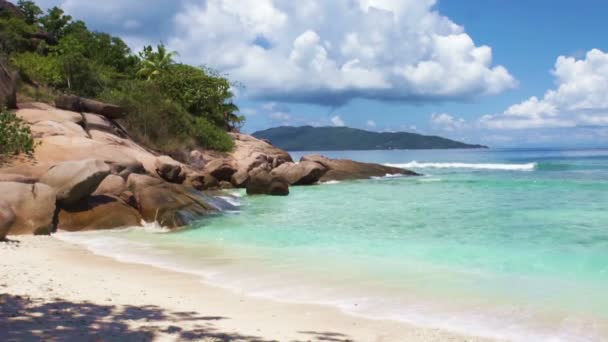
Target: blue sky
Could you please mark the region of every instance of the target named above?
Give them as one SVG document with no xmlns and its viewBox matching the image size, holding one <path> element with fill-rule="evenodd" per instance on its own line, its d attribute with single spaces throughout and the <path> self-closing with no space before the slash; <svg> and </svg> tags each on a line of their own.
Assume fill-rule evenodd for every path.
<svg viewBox="0 0 608 342">
<path fill-rule="evenodd" d="M 439 135 L 494 146 L 608 146 L 608 53 L 608 27 L 605 23 L 608 2 L 599 0 L 540 0 L 530 1 L 508 0 L 305 0 L 296 2 L 285 0 L 211 0 L 147 1 L 144 7 L 140 1 L 109 0 L 96 3 L 86 0 L 42 0 L 38 3 L 44 7 L 59 5 L 94 28 L 121 36 L 136 50 L 145 44 L 163 41 L 178 52 L 184 62 L 215 67 L 244 84 L 246 88 L 238 90 L 238 103 L 248 120 L 245 130 L 249 132 L 279 125 L 342 125 L 380 131 L 409 131 Z"/>
</svg>

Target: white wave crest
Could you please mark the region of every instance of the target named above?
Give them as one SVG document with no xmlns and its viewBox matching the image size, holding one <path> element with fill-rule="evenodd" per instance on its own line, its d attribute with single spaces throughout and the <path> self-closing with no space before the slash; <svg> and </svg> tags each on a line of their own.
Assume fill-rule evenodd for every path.
<svg viewBox="0 0 608 342">
<path fill-rule="evenodd" d="M 465 169 L 488 170 L 519 171 L 531 171 L 535 170 L 537 163 L 515 164 L 485 163 L 423 163 L 412 161 L 412 162 L 400 164 L 386 164 L 387 166 L 410 169 L 430 168 L 439 169 Z"/>
<path fill-rule="evenodd" d="M 225 201 L 231 205 L 235 207 L 241 207 L 242 205 L 238 198 L 240 197 L 226 196 L 218 196 L 216 197 Z"/>
</svg>

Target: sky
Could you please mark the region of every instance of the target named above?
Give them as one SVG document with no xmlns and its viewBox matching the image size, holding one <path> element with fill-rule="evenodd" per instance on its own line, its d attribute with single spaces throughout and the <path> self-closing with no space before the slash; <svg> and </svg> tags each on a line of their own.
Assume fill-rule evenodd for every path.
<svg viewBox="0 0 608 342">
<path fill-rule="evenodd" d="M 212 67 L 243 85 L 236 89 L 236 101 L 247 120 L 244 131 L 249 132 L 284 125 L 346 126 L 378 131 L 405 131 L 441 136 L 498 147 L 607 147 L 608 141 L 608 27 L 605 23 L 608 1 L 602 0 L 363 0 L 150 0 L 146 1 L 126 0 L 38 0 L 40 7 L 60 6 L 75 18 L 84 20 L 90 28 L 120 36 L 136 51 L 146 44 L 164 43 L 179 53 L 179 62 Z"/>
</svg>

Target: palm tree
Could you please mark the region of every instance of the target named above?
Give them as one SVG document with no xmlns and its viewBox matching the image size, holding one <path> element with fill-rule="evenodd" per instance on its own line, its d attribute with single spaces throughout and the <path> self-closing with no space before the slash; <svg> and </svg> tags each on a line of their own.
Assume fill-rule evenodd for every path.
<svg viewBox="0 0 608 342">
<path fill-rule="evenodd" d="M 169 52 L 163 44 L 158 44 L 156 53 L 151 46 L 144 47 L 143 51 L 139 53 L 141 60 L 141 66 L 137 73 L 138 76 L 145 78 L 149 81 L 160 75 L 160 74 L 168 69 L 174 62 L 174 57 L 178 55 L 178 53 L 173 51 Z"/>
<path fill-rule="evenodd" d="M 225 103 L 220 105 L 220 109 L 223 114 L 224 123 L 226 131 L 239 131 L 245 122 L 245 116 L 235 114 L 240 110 L 234 103 L 228 102 L 230 103 Z"/>
</svg>

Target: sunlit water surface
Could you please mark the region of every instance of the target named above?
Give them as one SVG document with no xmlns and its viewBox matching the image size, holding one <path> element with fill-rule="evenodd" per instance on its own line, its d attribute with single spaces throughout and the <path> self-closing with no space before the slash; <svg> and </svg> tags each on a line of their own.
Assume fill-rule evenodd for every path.
<svg viewBox="0 0 608 342">
<path fill-rule="evenodd" d="M 186 230 L 170 233 L 152 227 L 107 232 L 60 234 L 61 238 L 85 245 L 95 252 L 125 261 L 145 263 L 200 275 L 203 281 L 237 291 L 278 300 L 333 305 L 353 314 L 379 319 L 390 319 L 484 336 L 526 341 L 591 341 L 608 339 L 608 150 L 470 150 L 466 151 L 411 151 L 323 152 L 327 155 L 413 168 L 426 176 L 413 178 L 390 177 L 293 188 L 290 197 L 248 197 L 241 191 L 232 191 L 236 198 L 227 198 L 239 206 L 239 210 L 203 220 Z"/>
</svg>

